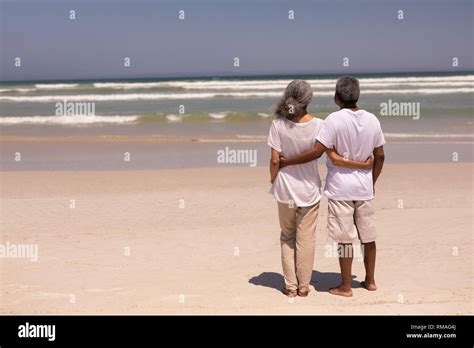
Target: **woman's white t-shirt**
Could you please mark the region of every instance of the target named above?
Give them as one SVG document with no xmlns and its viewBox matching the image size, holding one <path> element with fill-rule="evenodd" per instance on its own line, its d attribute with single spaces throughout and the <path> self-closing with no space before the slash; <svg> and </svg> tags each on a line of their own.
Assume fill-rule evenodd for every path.
<svg viewBox="0 0 474 348">
<path fill-rule="evenodd" d="M 302 207 L 314 205 L 321 199 L 321 182 L 318 170 L 317 159 L 303 164 L 287 166 L 280 169 L 270 191 L 274 196 L 278 202 L 289 204 L 293 203 L 296 207 Z M 271 125 L 267 144 L 277 151 L 283 156 L 289 158 L 300 154 L 314 147 L 318 135 L 323 125 L 324 121 L 315 117 L 311 121 L 300 123 L 295 123 L 283 117 L 273 120 Z"/>
</svg>

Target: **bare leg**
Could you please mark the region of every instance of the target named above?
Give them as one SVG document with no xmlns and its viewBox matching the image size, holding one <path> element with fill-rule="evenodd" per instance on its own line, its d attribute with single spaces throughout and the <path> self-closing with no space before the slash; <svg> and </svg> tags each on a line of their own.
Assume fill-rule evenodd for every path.
<svg viewBox="0 0 474 348">
<path fill-rule="evenodd" d="M 341 271 L 342 283 L 338 287 L 329 289 L 329 293 L 336 295 L 348 297 L 352 296 L 351 284 L 352 280 L 352 273 L 351 269 L 352 267 L 353 255 L 352 244 L 339 244 L 339 260 Z"/>
<path fill-rule="evenodd" d="M 378 289 L 377 288 L 374 275 L 375 271 L 376 249 L 376 244 L 377 243 L 373 242 L 363 244 L 364 248 L 364 262 L 366 273 L 365 281 L 361 282 L 361 286 L 370 291 L 374 291 Z"/>
</svg>

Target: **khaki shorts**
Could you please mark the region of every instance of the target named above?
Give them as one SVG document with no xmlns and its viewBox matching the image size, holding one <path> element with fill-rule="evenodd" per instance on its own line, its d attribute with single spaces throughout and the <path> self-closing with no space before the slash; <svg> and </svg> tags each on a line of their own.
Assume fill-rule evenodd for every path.
<svg viewBox="0 0 474 348">
<path fill-rule="evenodd" d="M 353 243 L 358 239 L 363 243 L 369 243 L 375 241 L 376 237 L 375 220 L 375 210 L 373 200 L 361 201 L 340 201 L 329 199 L 328 206 L 328 234 L 331 239 L 338 243 Z"/>
</svg>

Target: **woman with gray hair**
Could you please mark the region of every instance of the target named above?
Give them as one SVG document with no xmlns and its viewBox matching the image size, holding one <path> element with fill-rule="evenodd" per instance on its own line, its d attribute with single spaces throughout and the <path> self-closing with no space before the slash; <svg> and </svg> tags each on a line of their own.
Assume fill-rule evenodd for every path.
<svg viewBox="0 0 474 348">
<path fill-rule="evenodd" d="M 303 80 L 293 80 L 287 87 L 276 108 L 275 113 L 277 117 L 284 117 L 288 119 L 292 118 L 296 115 L 306 115 L 306 109 L 309 104 L 311 100 L 313 95 L 313 91 L 310 84 Z"/>
<path fill-rule="evenodd" d="M 294 80 L 287 87 L 275 110 L 276 117 L 271 124 L 268 140 L 268 144 L 271 148 L 270 170 L 272 187 L 271 191 L 277 201 L 280 226 L 281 255 L 285 285 L 282 293 L 291 297 L 308 295 L 314 260 L 315 238 L 316 226 L 321 196 L 321 182 L 318 170 L 317 160 L 302 164 L 280 168 L 280 157 L 292 157 L 314 147 L 317 136 L 323 125 L 323 120 L 314 117 L 306 112 L 313 95 L 310 84 L 302 80 Z M 327 152 L 333 162 L 343 166 L 355 168 L 365 168 L 367 164 L 343 159 L 334 151 Z"/>
</svg>

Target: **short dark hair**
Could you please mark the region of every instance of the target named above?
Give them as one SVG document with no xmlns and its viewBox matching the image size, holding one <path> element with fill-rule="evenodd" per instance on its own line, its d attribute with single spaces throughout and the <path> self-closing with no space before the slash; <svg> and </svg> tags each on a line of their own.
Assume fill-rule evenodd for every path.
<svg viewBox="0 0 474 348">
<path fill-rule="evenodd" d="M 355 78 L 347 75 L 340 77 L 337 81 L 336 86 L 336 90 L 335 94 L 340 101 L 344 105 L 351 105 L 351 106 L 356 104 L 359 98 L 360 94 L 359 81 Z"/>
</svg>

